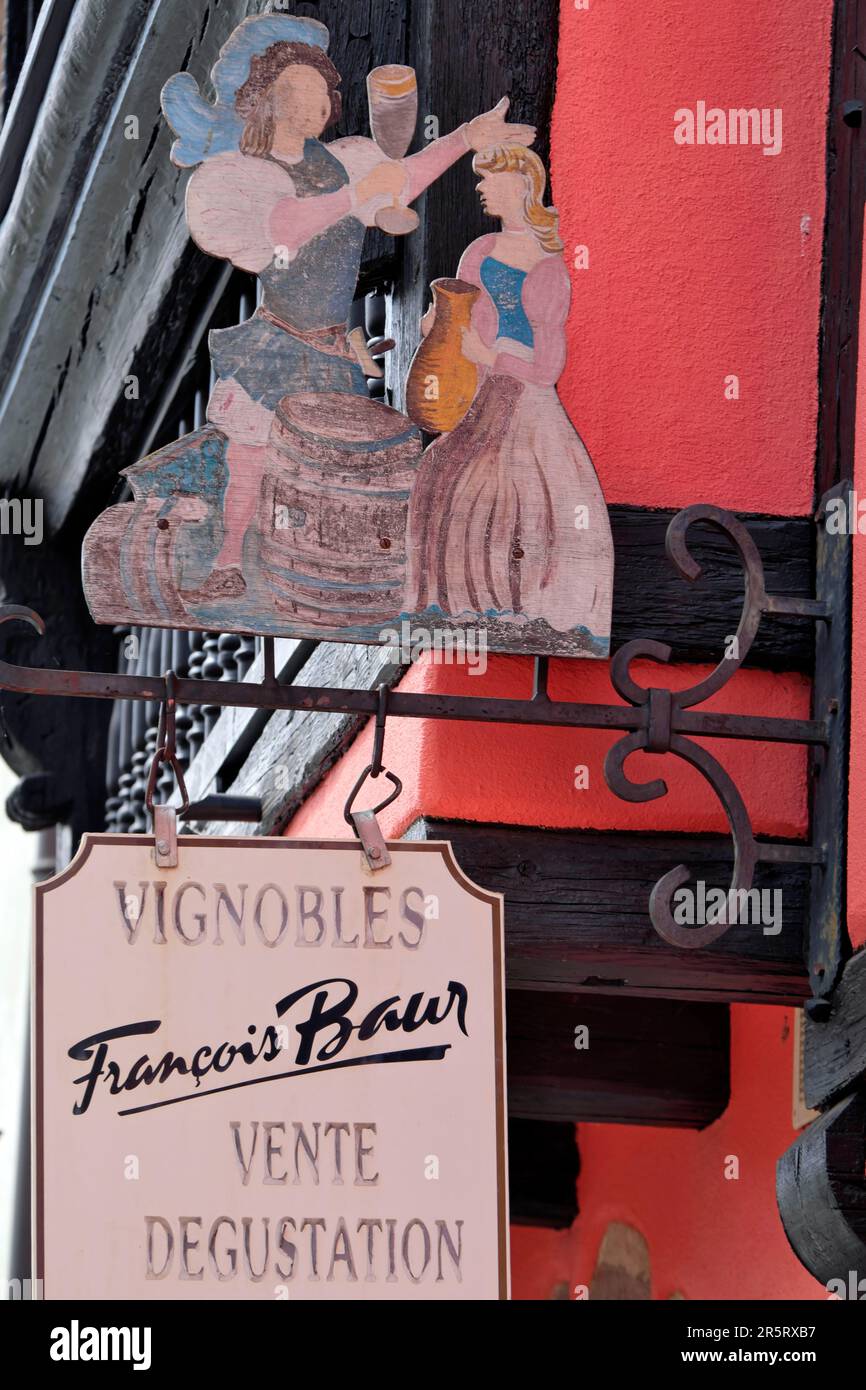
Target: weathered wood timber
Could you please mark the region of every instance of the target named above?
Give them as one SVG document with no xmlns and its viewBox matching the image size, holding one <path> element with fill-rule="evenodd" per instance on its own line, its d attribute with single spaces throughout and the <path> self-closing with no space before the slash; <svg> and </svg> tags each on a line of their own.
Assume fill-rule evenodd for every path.
<svg viewBox="0 0 866 1390">
<path fill-rule="evenodd" d="M 511 989 L 506 996 L 506 1026 L 509 1116 L 534 1119 L 651 1125 L 700 1129 L 715 1121 L 728 1105 L 730 1087 L 728 1010 L 724 1005 Z"/>
<path fill-rule="evenodd" d="M 843 116 L 846 103 L 857 100 L 866 103 L 866 13 L 858 0 L 836 0 L 828 118 L 827 191 L 823 254 L 824 265 L 819 368 L 819 415 L 816 468 L 816 501 L 836 483 L 853 474 L 863 242 L 863 210 L 866 197 L 866 161 L 863 156 L 864 128 L 861 122 L 847 125 Z"/>
<path fill-rule="evenodd" d="M 610 510 L 615 555 L 612 650 L 640 635 L 671 645 L 676 661 L 717 661 L 728 637 L 736 631 L 742 605 L 743 583 L 741 562 L 720 532 L 700 523 L 689 531 L 689 546 L 702 568 L 702 575 L 693 585 L 683 581 L 665 555 L 665 534 L 674 512 L 613 505 Z M 807 598 L 814 595 L 814 525 L 810 517 L 771 517 L 740 512 L 739 516 L 761 553 L 768 593 Z M 780 670 L 813 671 L 815 623 L 793 617 L 765 616 L 745 664 Z"/>
<path fill-rule="evenodd" d="M 74 837 L 102 822 L 109 704 L 103 701 L 45 698 L 3 691 L 0 706 L 3 758 L 22 779 L 7 807 L 10 817 L 32 831 L 61 822 L 72 827 Z M 87 612 L 80 586 L 80 559 L 77 549 L 54 541 L 48 561 L 46 544 L 31 547 L 19 536 L 4 536 L 0 542 L 0 588 L 4 603 L 31 604 L 49 617 L 44 638 L 24 624 L 5 624 L 0 631 L 0 657 L 11 662 L 76 669 L 113 670 L 116 664 L 117 636 L 109 630 L 95 627 Z"/>
<path fill-rule="evenodd" d="M 661 868 L 683 862 L 708 883 L 727 883 L 730 878 L 730 844 L 722 837 L 550 831 L 423 819 L 407 832 L 411 838 L 448 839 L 465 874 L 482 886 L 505 894 L 506 978 L 510 989 L 615 993 L 722 1002 L 800 1004 L 809 992 L 804 950 L 810 876 L 809 866 L 758 864 L 755 887 L 781 890 L 784 907 L 781 933 L 766 937 L 759 926 L 734 925 L 706 951 L 675 950 L 655 934 L 646 905 Z"/>
<path fill-rule="evenodd" d="M 615 505 L 609 509 L 615 556 L 611 650 L 639 635 L 672 645 L 676 661 L 716 662 L 727 638 L 736 630 L 742 602 L 742 571 L 738 560 L 719 533 L 699 525 L 692 528 L 689 545 L 702 567 L 702 576 L 694 585 L 685 583 L 674 571 L 664 552 L 665 533 L 674 513 Z M 814 528 L 810 518 L 740 515 L 760 550 L 769 592 L 809 598 L 814 592 Z M 789 617 L 770 615 L 762 623 L 745 665 L 775 670 L 812 672 L 816 631 L 812 623 Z"/>
<path fill-rule="evenodd" d="M 39 155 L 27 163 L 0 233 L 0 375 L 9 389 L 0 398 L 0 428 L 5 443 L 2 479 L 17 490 L 28 477 L 34 492 L 44 498 L 51 528 L 59 529 L 101 452 L 111 459 L 112 486 L 120 463 L 134 461 L 136 438 L 164 385 L 153 364 L 170 359 L 172 336 L 183 332 L 208 268 L 203 257 L 189 264 L 180 177 L 167 161 L 169 138 L 159 112 L 159 65 L 177 57 L 204 66 L 248 7 L 246 0 L 227 0 L 190 25 L 190 6 L 144 0 L 118 5 L 109 0 L 80 0 L 72 14 L 66 48 L 69 61 L 57 65 L 32 135 Z M 164 352 L 147 356 L 141 350 L 153 322 L 166 315 L 158 334 Z M 107 420 L 118 403 L 123 428 L 106 438 Z"/>
<path fill-rule="evenodd" d="M 510 118 L 533 123 L 539 128 L 534 150 L 547 164 L 550 119 L 555 89 L 560 0 L 523 0 L 517 9 L 510 0 L 439 0 L 434 4 L 415 4 L 409 8 L 408 58 L 418 73 L 419 109 L 435 118 L 438 130 L 449 130 L 465 117 L 469 92 L 474 109 L 485 109 L 507 91 L 511 97 Z M 396 391 L 395 405 L 404 406 L 403 386 L 419 339 L 419 324 L 429 302 L 429 285 L 439 277 L 452 276 L 465 248 L 490 227 L 474 194 L 476 180 L 469 161 L 462 161 L 427 191 L 417 206 L 423 220 L 419 232 L 402 243 L 401 293 L 394 302 L 394 327 L 398 345 L 389 362 L 388 385 Z M 484 33 L 484 62 L 467 61 L 466 47 L 454 35 Z"/>
<path fill-rule="evenodd" d="M 849 960 L 831 997 L 831 1012 L 828 1018 L 821 1020 L 805 1019 L 804 1083 L 806 1105 L 815 1108 L 823 1108 L 837 1100 L 866 1079 L 866 949 Z"/>
<path fill-rule="evenodd" d="M 810 820 L 812 838 L 825 856 L 825 863 L 814 868 L 810 909 L 809 966 L 813 994 L 826 1008 L 843 962 L 851 952 L 845 918 L 846 845 L 848 828 L 849 737 L 851 676 L 853 542 L 850 536 L 831 533 L 828 523 L 828 500 L 832 516 L 832 493 L 822 500 L 817 528 L 816 597 L 827 604 L 833 621 L 816 623 L 814 673 L 812 695 L 813 718 L 825 720 L 830 736 L 826 747 L 810 749 Z M 844 483 L 832 491 L 843 494 L 847 503 L 848 484 Z"/>
<path fill-rule="evenodd" d="M 267 737 L 259 741 L 239 767 L 237 759 L 226 758 L 227 768 L 218 790 L 261 798 L 264 817 L 259 825 L 217 824 L 207 827 L 211 835 L 272 835 L 281 833 L 290 818 L 351 743 L 365 722 L 361 717 L 312 712 L 277 712 L 269 719 Z M 324 643 L 318 646 L 294 678 L 300 683 L 347 688 L 374 689 L 381 683 L 392 685 L 406 669 L 395 663 L 389 649 L 369 646 L 334 646 Z"/>
</svg>

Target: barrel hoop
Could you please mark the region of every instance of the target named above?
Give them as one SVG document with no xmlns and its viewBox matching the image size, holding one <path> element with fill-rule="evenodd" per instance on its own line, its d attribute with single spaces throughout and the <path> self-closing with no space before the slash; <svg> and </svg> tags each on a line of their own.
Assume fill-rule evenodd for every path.
<svg viewBox="0 0 866 1390">
<path fill-rule="evenodd" d="M 264 481 L 274 478 L 294 484 L 300 480 L 307 480 L 307 486 L 317 485 L 317 478 L 324 478 L 326 469 L 328 491 L 363 492 L 365 496 L 371 496 L 371 485 L 359 485 L 359 475 L 346 473 L 334 463 L 320 463 L 316 460 L 281 446 L 279 457 L 301 466 L 304 470 L 297 473 L 279 464 L 269 463 Z M 378 459 L 379 467 L 369 471 L 375 478 L 375 490 L 385 496 L 399 496 L 404 499 L 408 498 L 421 460 L 419 456 L 408 464 L 402 458 L 390 462 Z M 389 480 L 381 474 L 399 474 L 399 486 L 384 486 Z"/>
<path fill-rule="evenodd" d="M 355 497 L 367 500 L 378 500 L 384 504 L 393 503 L 407 503 L 411 495 L 411 489 L 400 489 L 388 490 L 349 486 L 341 487 L 329 481 L 326 488 L 318 489 L 312 481 L 308 482 L 305 489 L 303 481 L 292 479 L 272 478 L 270 474 L 265 476 L 265 485 L 274 488 L 275 500 L 280 501 L 276 496 L 277 488 L 281 486 L 303 496 L 313 495 L 318 499 L 338 494 L 347 498 Z"/>
<path fill-rule="evenodd" d="M 376 581 L 384 584 L 403 585 L 406 566 L 405 553 L 395 555 L 391 563 L 383 565 L 376 554 L 350 564 L 338 565 L 331 561 L 321 563 L 311 551 L 305 553 L 297 547 L 291 547 L 293 564 L 303 563 L 303 573 L 308 580 L 319 582 L 319 576 L 330 576 L 335 584 L 342 586 L 346 583 L 365 587 L 370 581 L 367 577 L 374 570 L 381 578 Z M 273 569 L 283 572 L 287 547 L 261 545 L 261 559 L 269 572 Z M 302 571 L 294 570 L 296 574 Z"/>
<path fill-rule="evenodd" d="M 349 588 L 342 592 L 325 592 L 312 585 L 304 586 L 283 582 L 277 574 L 271 576 L 273 596 L 284 602 L 288 601 L 310 611 L 345 615 L 348 623 L 354 622 L 361 618 L 368 620 L 381 616 L 382 621 L 394 620 L 402 605 L 402 586 L 396 585 L 382 593 L 361 593 Z"/>
<path fill-rule="evenodd" d="M 284 418 L 279 420 L 280 433 L 295 435 L 315 445 L 347 453 L 374 453 L 383 452 L 413 441 L 421 442 L 417 428 L 413 425 L 406 431 L 398 435 L 378 441 L 358 441 L 354 442 L 332 439 L 304 431 L 294 424 L 289 424 Z"/>
<path fill-rule="evenodd" d="M 350 585 L 336 581 L 332 581 L 298 573 L 280 566 L 270 566 L 268 570 L 268 577 L 278 577 L 285 582 L 314 585 L 316 589 L 325 590 L 339 594 L 348 588 L 357 588 L 358 584 Z M 373 593 L 383 593 L 392 591 L 402 586 L 398 583 L 391 581 L 377 582 L 373 581 L 362 586 L 364 590 Z"/>
</svg>

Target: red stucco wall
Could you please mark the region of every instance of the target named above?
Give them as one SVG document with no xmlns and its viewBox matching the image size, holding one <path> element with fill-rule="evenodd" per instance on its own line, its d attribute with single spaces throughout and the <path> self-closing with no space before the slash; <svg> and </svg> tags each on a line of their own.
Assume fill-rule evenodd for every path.
<svg viewBox="0 0 866 1390">
<path fill-rule="evenodd" d="M 588 0 L 588 10 L 562 0 L 559 76 L 552 132 L 553 189 L 568 249 L 589 247 L 589 270 L 575 270 L 569 365 L 560 389 L 595 463 L 608 501 L 674 507 L 704 500 L 760 512 L 806 513 L 812 503 L 817 401 L 817 347 L 825 184 L 831 0 L 785 0 L 785 4 L 703 4 L 688 0 Z M 773 157 L 752 146 L 678 146 L 674 139 L 674 113 L 703 99 L 708 106 L 782 109 L 782 150 Z M 740 400 L 725 400 L 724 379 L 730 372 L 740 377 Z"/>
</svg>

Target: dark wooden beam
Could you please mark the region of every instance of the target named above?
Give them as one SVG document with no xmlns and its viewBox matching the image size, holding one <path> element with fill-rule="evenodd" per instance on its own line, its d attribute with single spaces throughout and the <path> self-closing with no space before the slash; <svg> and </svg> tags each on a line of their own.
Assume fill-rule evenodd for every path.
<svg viewBox="0 0 866 1390">
<path fill-rule="evenodd" d="M 509 1116 L 552 1121 L 619 1123 L 702 1129 L 720 1116 L 730 1097 L 729 1043 L 729 1012 L 726 1006 L 654 999 L 508 990 L 506 1017 Z"/>
<path fill-rule="evenodd" d="M 822 504 L 817 536 L 816 596 L 827 603 L 833 620 L 815 623 L 815 667 L 812 694 L 812 717 L 826 723 L 830 734 L 828 746 L 809 749 L 811 840 L 823 852 L 823 863 L 814 867 L 809 917 L 810 924 L 808 954 L 812 993 L 824 1009 L 851 948 L 845 922 L 845 890 L 848 808 L 850 691 L 851 687 L 852 537 L 829 534 L 825 524 L 826 512 Z M 848 482 L 833 489 L 848 503 Z"/>
<path fill-rule="evenodd" d="M 61 46 L 67 32 L 76 0 L 8 0 L 2 8 L 4 12 L 3 54 L 4 62 L 2 104 L 4 116 L 0 141 L 0 220 L 5 215 L 11 202 L 40 106 Z"/>
<path fill-rule="evenodd" d="M 780 1159 L 777 1174 L 778 1201 L 788 1238 L 800 1261 L 820 1281 L 841 1280 L 841 1297 L 862 1297 L 858 1281 L 866 1272 L 866 1098 L 854 1089 L 866 1074 L 866 956 L 855 957 L 838 973 L 850 947 L 844 925 L 847 786 L 848 683 L 850 670 L 850 553 L 822 535 L 818 553 L 817 591 L 834 591 L 834 622 L 819 625 L 813 698 L 815 717 L 834 717 L 833 737 L 811 799 L 812 836 L 826 851 L 826 869 L 814 869 L 809 950 L 812 983 L 819 1000 L 806 1022 L 804 1088 L 807 1105 L 822 1108 L 841 1095 L 846 1097 L 807 1128 Z M 816 500 L 853 477 L 866 173 L 866 7 L 861 0 L 835 0 L 827 143 L 827 192 L 824 234 L 819 376 L 819 412 L 816 460 Z"/>
<path fill-rule="evenodd" d="M 110 705 L 102 700 L 48 698 L 4 692 L 0 694 L 0 748 L 3 758 L 23 780 L 10 799 L 6 812 L 30 831 L 60 822 L 71 826 L 76 839 L 83 831 L 101 828 L 105 795 L 105 763 Z M 41 638 L 23 623 L 7 624 L 0 631 L 0 658 L 17 664 L 110 671 L 116 669 L 117 637 L 111 629 L 95 627 L 86 608 L 80 584 L 80 553 L 55 541 L 46 555 L 47 545 L 27 546 L 21 537 L 7 536 L 0 542 L 0 594 L 4 603 L 30 605 L 47 617 L 46 635 Z"/>
<path fill-rule="evenodd" d="M 176 169 L 155 173 L 169 151 L 167 133 L 154 151 L 151 138 L 159 133 L 159 80 L 150 63 L 164 61 L 163 42 L 179 66 L 194 46 L 187 13 L 183 24 L 164 0 L 132 0 L 120 7 L 101 0 L 78 0 L 67 23 L 62 62 L 56 65 L 31 130 L 41 156 L 25 163 L 0 234 L 0 427 L 6 447 L 0 473 L 6 486 L 42 497 L 52 531 L 58 529 L 83 477 L 112 403 L 123 395 L 130 356 L 186 242 Z M 125 139 L 124 123 L 127 113 L 140 120 L 139 139 Z M 155 374 L 152 365 L 143 382 L 141 407 L 146 409 Z M 222 15 L 210 26 L 216 43 Z"/>
<path fill-rule="evenodd" d="M 759 865 L 754 886 L 782 891 L 783 920 L 780 934 L 766 937 L 759 926 L 736 925 L 706 951 L 677 951 L 655 933 L 647 913 L 650 890 L 663 873 L 681 862 L 692 867 L 693 878 L 724 887 L 730 882 L 731 848 L 725 837 L 553 831 L 421 819 L 410 829 L 408 838 L 451 840 L 458 862 L 469 877 L 482 886 L 503 893 L 505 902 L 507 984 L 512 988 L 630 994 L 702 1001 L 801 1004 L 809 993 L 804 954 L 810 875 L 808 866 Z"/>
<path fill-rule="evenodd" d="M 689 531 L 689 545 L 703 572 L 695 584 L 682 580 L 665 554 L 665 534 L 674 512 L 613 505 L 610 512 L 615 554 L 612 649 L 640 635 L 671 645 L 675 661 L 717 662 L 724 654 L 726 638 L 736 632 L 743 601 L 743 573 L 738 558 L 721 533 L 701 524 Z M 763 562 L 768 593 L 797 597 L 814 596 L 815 528 L 811 517 L 775 517 L 738 513 L 758 546 Z M 812 672 L 816 624 L 800 618 L 766 616 L 745 664 L 779 670 Z"/>
<path fill-rule="evenodd" d="M 824 236 L 824 265 L 819 368 L 819 420 L 816 477 L 816 500 L 837 482 L 853 475 L 853 467 L 864 203 L 866 191 L 866 112 L 862 112 L 860 124 L 845 122 L 845 106 L 852 101 L 866 102 L 866 9 L 861 0 L 835 0 L 827 154 L 827 194 Z"/>
<path fill-rule="evenodd" d="M 561 1229 L 568 1229 L 577 1217 L 578 1211 L 576 1184 L 579 1172 L 579 1158 L 574 1125 L 569 1123 L 548 1123 L 534 1120 L 510 1118 L 508 1124 L 510 1216 L 513 1224 Z"/>
<path fill-rule="evenodd" d="M 848 962 L 832 996 L 830 1016 L 824 1020 L 806 1018 L 804 1080 L 805 1103 L 811 1108 L 822 1108 L 848 1093 L 860 1082 L 866 1081 L 866 949 Z"/>
</svg>

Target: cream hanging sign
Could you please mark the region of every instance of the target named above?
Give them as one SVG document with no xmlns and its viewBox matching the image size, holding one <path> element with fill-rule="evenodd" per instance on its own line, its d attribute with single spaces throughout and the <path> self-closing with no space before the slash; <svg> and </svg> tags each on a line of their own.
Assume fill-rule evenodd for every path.
<svg viewBox="0 0 866 1390">
<path fill-rule="evenodd" d="M 37 888 L 35 1040 L 36 1110 L 36 1264 L 47 1299 L 496 1299 L 508 1295 L 501 899 L 463 878 L 447 844 L 390 844 L 392 863 L 372 875 L 356 843 L 181 838 L 177 869 L 157 869 L 152 836 L 90 836 L 65 874 Z"/>
</svg>

